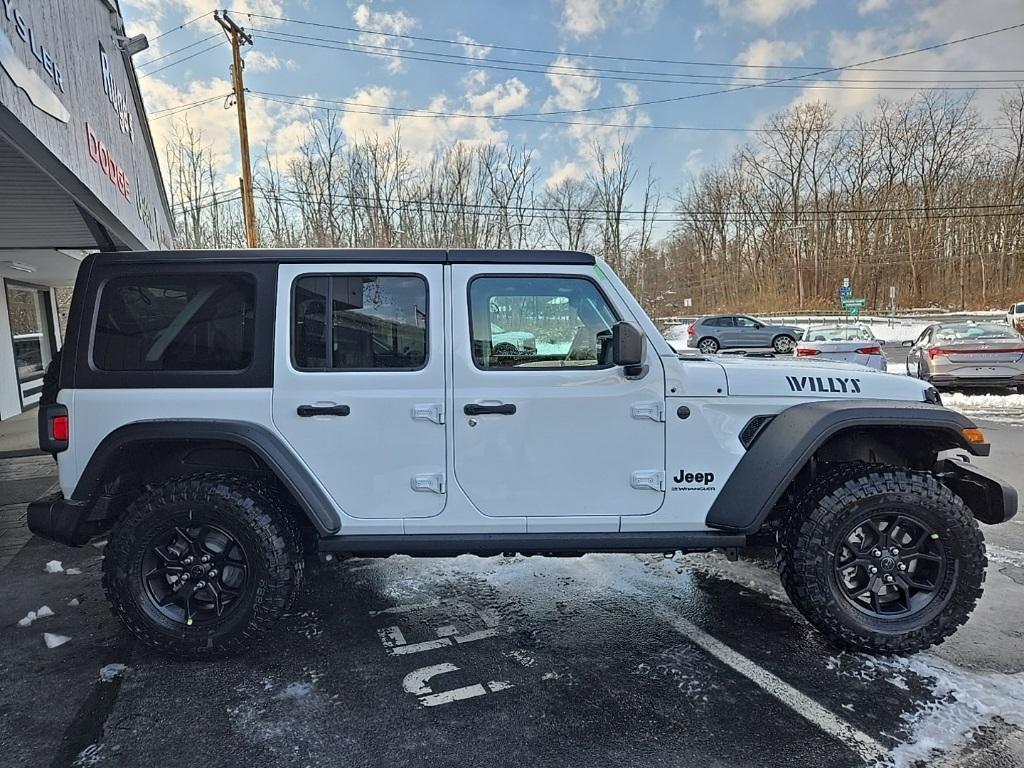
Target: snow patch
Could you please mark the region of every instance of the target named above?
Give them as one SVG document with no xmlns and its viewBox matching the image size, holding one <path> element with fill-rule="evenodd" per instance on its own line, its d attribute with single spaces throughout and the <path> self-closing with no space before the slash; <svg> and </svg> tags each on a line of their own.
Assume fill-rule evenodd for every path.
<svg viewBox="0 0 1024 768">
<path fill-rule="evenodd" d="M 56 614 L 47 606 L 45 605 L 36 610 L 31 610 L 20 620 L 16 623 L 20 627 L 28 627 L 35 621 L 41 619 L 54 616 Z"/>
<path fill-rule="evenodd" d="M 987 555 L 990 560 L 1006 565 L 1019 568 L 1024 568 L 1024 553 L 1019 551 L 1005 548 L 995 545 L 987 545 Z"/>
<path fill-rule="evenodd" d="M 53 574 L 65 572 L 61 561 L 57 560 L 52 560 L 45 563 L 44 570 L 46 573 Z"/>
<path fill-rule="evenodd" d="M 973 417 L 1014 424 L 1024 424 L 1024 395 L 1018 394 L 965 394 L 957 392 L 942 393 L 943 405 Z"/>
<path fill-rule="evenodd" d="M 300 699 L 305 698 L 311 695 L 313 691 L 313 684 L 305 682 L 291 682 L 285 686 L 277 698 L 296 699 Z"/>
<path fill-rule="evenodd" d="M 52 649 L 56 648 L 70 641 L 70 637 L 62 635 L 50 633 L 43 633 L 43 639 L 47 648 Z"/>
<path fill-rule="evenodd" d="M 101 668 L 99 672 L 99 679 L 103 682 L 111 682 L 116 678 L 124 674 L 128 671 L 128 667 L 122 663 L 111 663 Z"/>
<path fill-rule="evenodd" d="M 48 606 L 44 605 L 39 608 L 36 612 L 36 619 L 51 617 L 55 615 L 54 613 Z"/>
<path fill-rule="evenodd" d="M 896 673 L 891 680 L 903 679 L 899 673 L 908 673 L 917 676 L 930 689 L 934 698 L 917 711 L 904 714 L 903 718 L 911 733 L 910 739 L 893 750 L 882 765 L 905 768 L 922 764 L 929 764 L 943 754 L 960 746 L 980 727 L 988 724 L 996 718 L 1019 728 L 1024 728 L 1024 673 L 1010 674 L 987 672 L 970 672 L 928 653 L 908 658 L 876 661 L 877 665 Z"/>
<path fill-rule="evenodd" d="M 65 575 L 79 575 L 83 572 L 78 568 L 69 568 L 65 570 Z"/>
<path fill-rule="evenodd" d="M 73 598 L 67 602 L 67 605 L 71 607 L 76 607 L 80 605 L 80 602 L 78 598 Z"/>
</svg>

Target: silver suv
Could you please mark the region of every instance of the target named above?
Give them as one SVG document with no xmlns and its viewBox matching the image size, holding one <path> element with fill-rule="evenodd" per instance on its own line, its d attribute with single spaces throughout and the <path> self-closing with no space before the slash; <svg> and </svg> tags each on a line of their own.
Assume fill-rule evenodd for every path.
<svg viewBox="0 0 1024 768">
<path fill-rule="evenodd" d="M 772 348 L 776 352 L 782 354 L 792 354 L 798 340 L 802 339 L 803 329 L 786 325 L 771 325 L 743 315 L 720 315 L 699 319 L 689 327 L 687 346 L 696 348 L 705 354 L 714 354 L 721 349 L 740 348 Z"/>
</svg>

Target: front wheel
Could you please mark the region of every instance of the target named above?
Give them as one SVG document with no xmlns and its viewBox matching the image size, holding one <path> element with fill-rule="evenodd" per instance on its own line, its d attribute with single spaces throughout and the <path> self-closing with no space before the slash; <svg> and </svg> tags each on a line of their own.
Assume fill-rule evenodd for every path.
<svg viewBox="0 0 1024 768">
<path fill-rule="evenodd" d="M 129 508 L 110 536 L 103 565 L 103 586 L 113 611 L 138 639 L 159 652 L 179 658 L 206 659 L 229 655 L 248 647 L 288 608 L 300 586 L 304 566 L 301 543 L 293 520 L 272 494 L 258 484 L 231 475 L 196 475 L 149 487 Z"/>
<path fill-rule="evenodd" d="M 775 351 L 780 354 L 791 354 L 796 346 L 796 342 L 793 337 L 786 335 L 780 335 L 773 338 L 772 346 Z"/>
<path fill-rule="evenodd" d="M 827 467 L 803 495 L 803 500 L 783 522 L 779 532 L 777 554 L 783 585 L 792 601 L 809 622 L 840 648 L 880 654 L 910 654 L 940 643 L 966 621 L 980 597 L 987 563 L 982 533 L 962 500 L 930 474 L 889 467 L 860 464 L 840 464 Z"/>
</svg>

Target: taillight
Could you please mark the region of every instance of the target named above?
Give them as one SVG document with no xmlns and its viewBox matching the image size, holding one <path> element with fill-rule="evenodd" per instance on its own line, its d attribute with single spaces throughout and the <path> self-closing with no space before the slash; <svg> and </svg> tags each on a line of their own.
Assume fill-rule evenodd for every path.
<svg viewBox="0 0 1024 768">
<path fill-rule="evenodd" d="M 880 355 L 882 354 L 880 346 L 866 346 L 868 347 L 863 347 L 856 350 L 856 353 L 866 355 Z"/>
<path fill-rule="evenodd" d="M 932 348 L 927 350 L 930 359 L 934 359 L 939 356 L 949 356 L 950 350 L 939 348 Z"/>
<path fill-rule="evenodd" d="M 815 356 L 820 354 L 820 350 L 809 348 L 805 348 L 797 347 L 795 356 L 800 357 Z"/>
<path fill-rule="evenodd" d="M 69 417 L 65 415 L 63 416 L 56 416 L 51 419 L 50 428 L 51 436 L 53 440 L 67 443 L 69 439 Z"/>
<path fill-rule="evenodd" d="M 69 447 L 70 431 L 70 420 L 66 406 L 55 403 L 40 406 L 38 418 L 38 433 L 40 449 L 45 452 L 55 454 L 65 450 Z"/>
<path fill-rule="evenodd" d="M 689 336 L 694 336 L 695 334 L 695 323 L 693 323 L 688 326 L 687 332 Z"/>
</svg>

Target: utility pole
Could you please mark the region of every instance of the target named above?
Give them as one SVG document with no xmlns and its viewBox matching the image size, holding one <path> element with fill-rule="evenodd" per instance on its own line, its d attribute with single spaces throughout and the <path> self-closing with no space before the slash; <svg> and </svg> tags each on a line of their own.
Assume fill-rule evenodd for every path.
<svg viewBox="0 0 1024 768">
<path fill-rule="evenodd" d="M 228 10 L 214 11 L 214 18 L 224 30 L 232 47 L 232 79 L 238 120 L 242 171 L 241 188 L 244 220 L 246 232 L 246 240 L 248 248 L 258 248 L 259 244 L 256 229 L 256 219 L 245 101 L 245 92 L 243 80 L 243 62 L 240 51 L 241 45 L 253 45 L 253 39 L 229 17 Z"/>
</svg>

